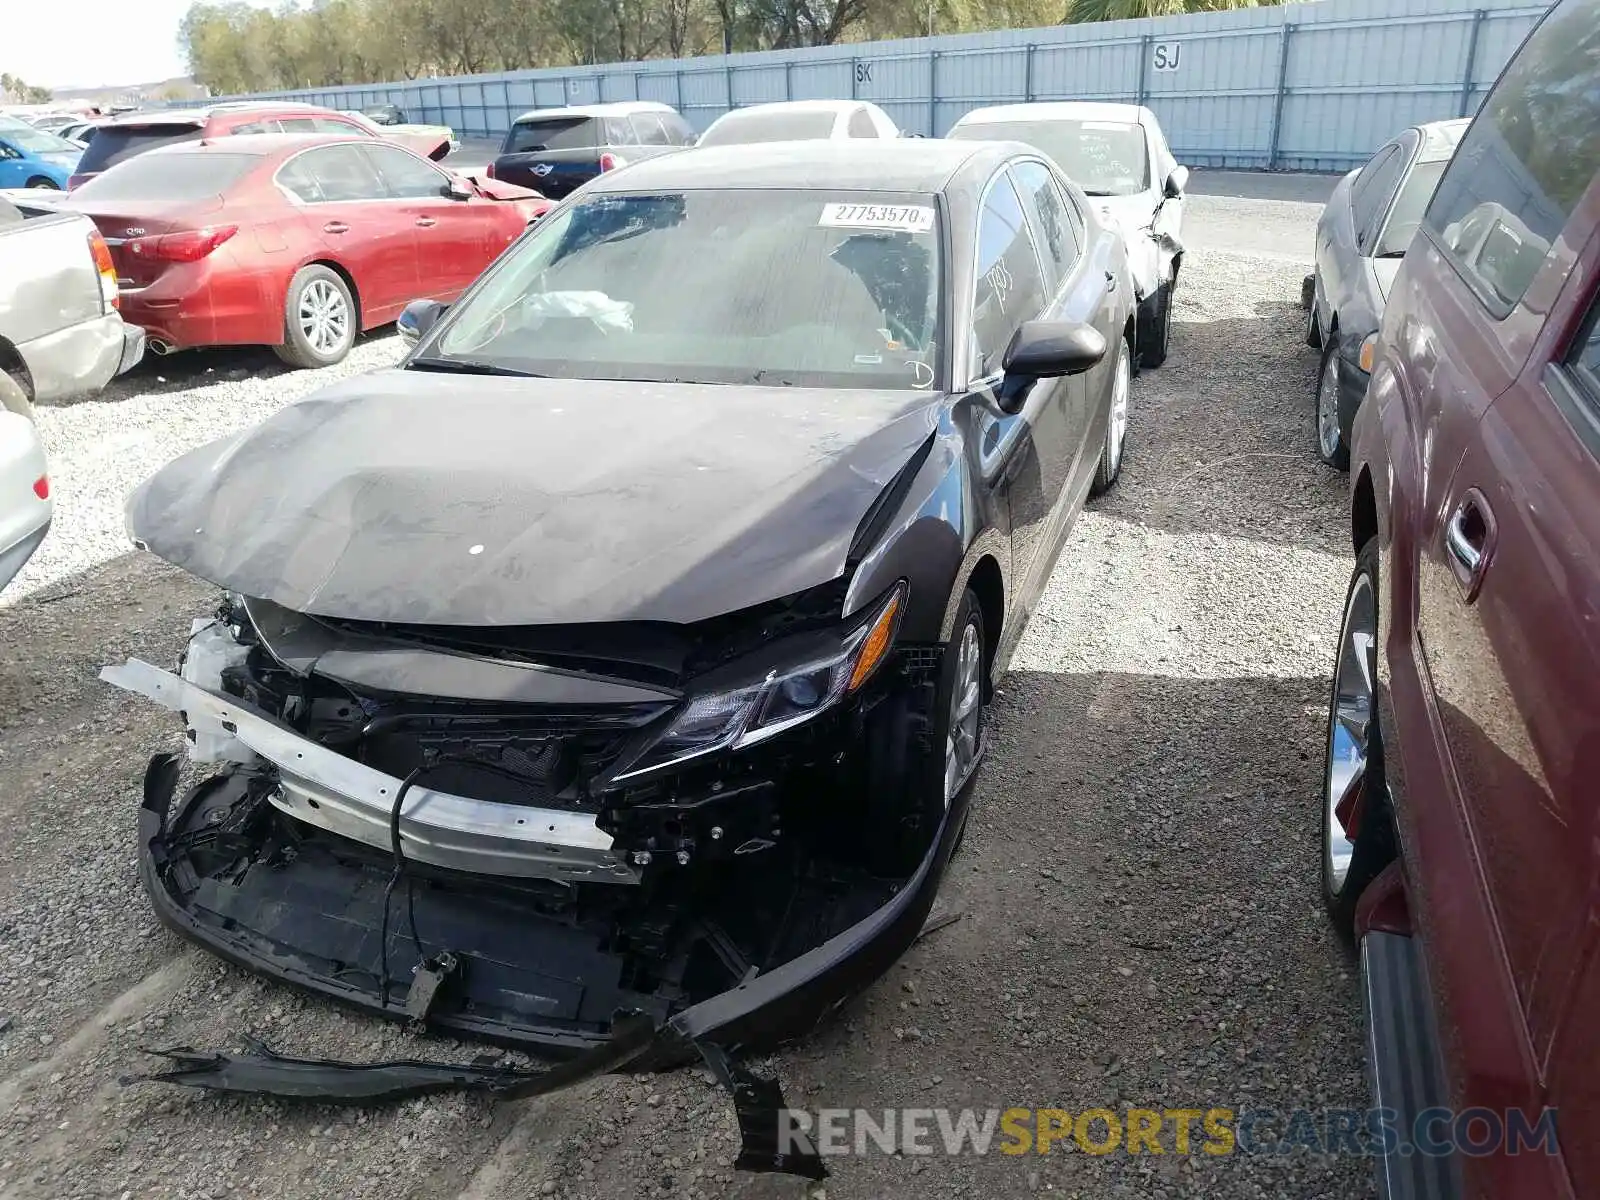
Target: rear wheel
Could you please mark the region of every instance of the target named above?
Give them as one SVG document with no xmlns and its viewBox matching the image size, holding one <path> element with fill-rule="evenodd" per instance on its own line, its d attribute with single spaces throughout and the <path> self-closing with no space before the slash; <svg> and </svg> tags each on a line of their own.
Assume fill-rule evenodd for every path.
<svg viewBox="0 0 1600 1200">
<path fill-rule="evenodd" d="M 1110 489 L 1118 481 L 1123 460 L 1129 420 L 1132 369 L 1130 348 L 1126 338 L 1120 338 L 1117 343 L 1118 357 L 1114 370 L 1111 402 L 1106 435 L 1092 485 L 1091 493 L 1097 495 Z"/>
<path fill-rule="evenodd" d="M 1379 558 L 1377 538 L 1371 538 L 1359 552 L 1347 594 L 1339 636 L 1329 706 L 1321 803 L 1323 900 L 1337 929 L 1346 938 L 1353 936 L 1355 909 L 1363 891 L 1395 856 L 1394 835 L 1383 768 L 1383 754 L 1374 687 L 1378 652 Z"/>
<path fill-rule="evenodd" d="M 285 303 L 285 344 L 273 348 L 279 357 L 293 367 L 315 368 L 331 365 L 345 358 L 354 342 L 357 324 L 355 301 L 345 280 L 327 266 L 313 265 L 301 269 L 290 282 Z"/>
</svg>

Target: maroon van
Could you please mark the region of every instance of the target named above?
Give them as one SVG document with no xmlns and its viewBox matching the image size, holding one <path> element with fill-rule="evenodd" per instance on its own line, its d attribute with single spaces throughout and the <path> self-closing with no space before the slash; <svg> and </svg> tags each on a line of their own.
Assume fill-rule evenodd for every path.
<svg viewBox="0 0 1600 1200">
<path fill-rule="evenodd" d="M 1351 465 L 1352 531 L 1357 558 L 1339 634 L 1322 809 L 1324 897 L 1335 919 L 1361 946 L 1375 1107 L 1394 1109 L 1397 1137 L 1378 1161 L 1382 1196 L 1600 1197 L 1600 327 L 1600 0 L 1560 0 L 1523 45 L 1486 100 L 1441 181 L 1388 299 L 1370 387 L 1355 423 Z"/>
</svg>

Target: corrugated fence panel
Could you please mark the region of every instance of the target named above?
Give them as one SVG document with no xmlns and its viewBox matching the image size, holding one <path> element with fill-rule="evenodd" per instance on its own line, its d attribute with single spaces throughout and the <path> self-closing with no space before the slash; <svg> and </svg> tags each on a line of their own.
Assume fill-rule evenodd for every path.
<svg viewBox="0 0 1600 1200">
<path fill-rule="evenodd" d="M 700 131 L 731 107 L 791 99 L 857 97 L 878 102 L 905 131 L 938 136 L 972 107 L 1037 99 L 1091 99 L 1148 103 L 1157 114 L 1179 159 L 1195 166 L 1343 170 L 1364 160 L 1378 145 L 1409 124 L 1475 112 L 1485 93 L 1546 6 L 1535 0 L 1322 0 L 1306 3 L 1098 24 L 1073 25 L 678 60 L 517 71 L 457 79 L 421 80 L 297 91 L 280 95 L 345 109 L 395 102 L 416 121 L 447 123 L 463 135 L 499 135 L 522 111 L 573 104 L 645 99 L 672 104 Z"/>
</svg>

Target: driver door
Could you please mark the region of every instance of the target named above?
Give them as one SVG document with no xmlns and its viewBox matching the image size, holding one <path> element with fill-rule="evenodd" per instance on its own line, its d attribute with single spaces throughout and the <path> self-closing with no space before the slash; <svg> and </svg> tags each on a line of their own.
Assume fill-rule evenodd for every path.
<svg viewBox="0 0 1600 1200">
<path fill-rule="evenodd" d="M 1069 378 L 1039 380 L 1030 390 L 1019 413 L 1002 414 L 992 399 L 1002 377 L 1001 360 L 1013 335 L 1024 322 L 1048 315 L 1055 284 L 1046 274 L 1027 211 L 1031 202 L 1019 194 L 1009 166 L 996 173 L 986 188 L 979 217 L 975 267 L 969 376 L 982 401 L 975 411 L 979 470 L 982 480 L 1009 513 L 1012 550 L 1013 612 L 1031 611 L 1050 568 L 1048 522 L 1065 487 L 1073 456 L 1071 411 L 1079 381 Z M 1020 631 L 1022 621 L 1009 619 L 1007 628 Z"/>
</svg>

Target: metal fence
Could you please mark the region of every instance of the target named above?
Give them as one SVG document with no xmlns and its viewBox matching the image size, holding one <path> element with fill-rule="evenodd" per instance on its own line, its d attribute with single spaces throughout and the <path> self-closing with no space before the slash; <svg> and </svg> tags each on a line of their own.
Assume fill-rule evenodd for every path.
<svg viewBox="0 0 1600 1200">
<path fill-rule="evenodd" d="M 1145 103 L 1157 113 L 1179 160 L 1194 166 L 1337 171 L 1358 163 L 1397 130 L 1419 122 L 1469 115 L 1547 5 L 1507 0 L 1322 0 L 1311 3 L 1141 20 L 686 59 L 545 69 L 278 93 L 343 109 L 397 103 L 416 121 L 448 124 L 464 135 L 499 135 L 527 109 L 642 98 L 672 104 L 699 130 L 730 108 L 783 99 L 858 97 L 879 103 L 906 131 L 938 136 L 973 106 L 1030 100 L 1083 99 Z"/>
</svg>

